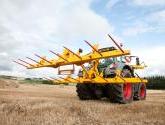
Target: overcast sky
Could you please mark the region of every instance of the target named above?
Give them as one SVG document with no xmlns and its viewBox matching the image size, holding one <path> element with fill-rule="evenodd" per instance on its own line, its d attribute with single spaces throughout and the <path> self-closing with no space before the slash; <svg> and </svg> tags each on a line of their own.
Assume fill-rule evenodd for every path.
<svg viewBox="0 0 165 125">
<path fill-rule="evenodd" d="M 107 35 L 109 33 L 113 34 L 118 41 L 123 43 L 125 48 L 128 48 L 132 50 L 132 54 L 140 56 L 148 65 L 148 67 L 141 75 L 165 74 L 165 56 L 164 58 L 165 49 L 165 0 L 94 0 L 0 0 L 0 74 L 24 76 L 33 76 L 38 77 L 54 75 L 56 73 L 55 69 L 45 68 L 44 69 L 28 70 L 12 62 L 13 59 L 24 58 L 27 56 L 34 57 L 33 53 L 38 53 L 41 55 L 46 55 L 53 56 L 47 50 L 53 50 L 57 52 L 62 52 L 62 46 L 66 46 L 70 48 L 74 51 L 77 51 L 81 47 L 86 51 L 90 49 L 83 42 L 83 40 L 88 40 L 94 43 L 98 43 L 102 46 L 112 46 L 111 42 L 108 40 Z"/>
</svg>

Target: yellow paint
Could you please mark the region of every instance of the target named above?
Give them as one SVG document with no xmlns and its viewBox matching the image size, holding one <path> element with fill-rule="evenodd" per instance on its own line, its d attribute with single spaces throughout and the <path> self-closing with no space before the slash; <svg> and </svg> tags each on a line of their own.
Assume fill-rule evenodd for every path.
<svg viewBox="0 0 165 125">
<path fill-rule="evenodd" d="M 77 57 L 77 56 L 65 49 L 64 50 L 64 51 L 62 55 L 60 55 L 68 61 L 66 61 L 63 59 L 59 57 L 60 58 L 56 59 L 47 60 L 52 63 L 51 64 L 43 60 L 38 61 L 42 63 L 38 64 L 32 64 L 35 66 L 29 66 L 28 69 L 38 68 L 45 67 L 51 67 L 58 68 L 56 67 L 72 64 L 74 64 L 79 66 L 85 63 L 95 60 L 99 59 L 103 59 L 108 58 L 121 56 L 125 55 L 129 55 L 130 53 L 130 51 L 128 50 L 124 50 L 124 53 L 119 50 L 108 51 L 106 52 L 101 52 L 102 56 L 98 53 L 96 52 L 95 51 L 88 54 L 81 56 L 80 54 L 78 55 L 82 58 L 81 59 Z"/>
<path fill-rule="evenodd" d="M 97 77 L 93 79 L 79 78 L 80 77 L 73 79 L 69 77 L 67 77 L 59 81 L 54 80 L 53 82 L 60 83 L 69 83 L 67 82 L 72 83 L 90 83 L 105 84 L 120 84 L 129 83 L 134 84 L 141 83 L 145 83 L 149 82 L 145 79 L 141 79 L 137 77 L 133 78 L 122 78 L 117 76 L 114 78 L 104 78 L 101 76 L 97 76 Z"/>
<path fill-rule="evenodd" d="M 50 60 L 47 61 L 43 60 L 44 59 L 48 60 L 45 57 L 41 60 L 40 60 L 38 64 L 33 64 L 28 67 L 28 69 L 32 69 L 36 68 L 47 67 L 58 68 L 56 67 L 67 65 L 74 64 L 78 66 L 82 66 L 83 70 L 84 69 L 83 73 L 83 77 L 72 78 L 69 76 L 68 76 L 65 78 L 60 79 L 56 80 L 53 80 L 53 82 L 60 83 L 88 83 L 107 84 L 119 84 L 130 83 L 134 84 L 139 83 L 147 83 L 147 81 L 146 79 L 136 78 L 126 78 L 120 77 L 121 72 L 120 70 L 116 70 L 116 74 L 117 74 L 115 78 L 105 78 L 103 77 L 103 73 L 99 73 L 97 68 L 99 63 L 99 60 L 102 59 L 114 57 L 118 57 L 126 55 L 130 55 L 130 51 L 128 50 L 123 50 L 123 52 L 120 50 L 115 50 L 103 52 L 99 52 L 98 49 L 98 45 L 94 45 L 96 46 L 92 46 L 93 49 L 91 53 L 83 55 L 80 54 L 80 52 L 75 53 L 70 50 L 66 48 L 64 49 L 63 53 L 59 55 L 59 58 L 55 59 L 54 58 Z M 132 65 L 133 69 L 143 69 L 147 66 L 137 65 Z M 83 65 L 84 63 L 88 63 L 91 65 L 90 69 L 86 70 Z"/>
</svg>

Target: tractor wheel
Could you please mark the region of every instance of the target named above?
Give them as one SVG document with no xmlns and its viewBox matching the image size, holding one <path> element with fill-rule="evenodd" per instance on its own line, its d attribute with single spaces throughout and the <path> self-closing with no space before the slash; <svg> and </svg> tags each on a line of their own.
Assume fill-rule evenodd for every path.
<svg viewBox="0 0 165 125">
<path fill-rule="evenodd" d="M 111 102 L 119 103 L 123 103 L 124 104 L 129 103 L 133 101 L 133 88 L 132 84 L 128 83 L 126 83 L 124 84 L 118 85 L 120 84 L 113 85 L 108 85 L 107 87 L 108 91 L 108 95 Z"/>
<path fill-rule="evenodd" d="M 130 83 L 126 83 L 124 84 L 111 84 L 107 85 L 106 90 L 107 88 L 106 92 L 106 96 L 107 95 L 111 102 L 122 103 L 124 104 L 129 103 L 133 101 L 133 97 L 134 89 L 132 84 Z M 131 74 L 130 70 L 126 69 L 124 69 L 121 74 L 122 77 L 127 77 L 127 78 L 131 77 Z"/>
<path fill-rule="evenodd" d="M 93 89 L 94 97 L 96 99 L 101 99 L 103 96 L 103 88 L 104 86 L 103 85 L 93 84 L 93 86 L 91 87 L 94 87 L 90 89 Z"/>
<path fill-rule="evenodd" d="M 94 95 L 91 90 L 90 87 L 91 89 L 90 84 L 86 83 L 80 84 L 79 82 L 76 86 L 77 90 L 76 91 L 79 98 L 79 99 L 83 100 L 87 100 L 95 98 L 93 97 Z"/>
<path fill-rule="evenodd" d="M 143 83 L 141 83 L 137 85 L 137 90 L 134 94 L 134 100 L 145 100 L 146 98 L 146 85 Z"/>
</svg>

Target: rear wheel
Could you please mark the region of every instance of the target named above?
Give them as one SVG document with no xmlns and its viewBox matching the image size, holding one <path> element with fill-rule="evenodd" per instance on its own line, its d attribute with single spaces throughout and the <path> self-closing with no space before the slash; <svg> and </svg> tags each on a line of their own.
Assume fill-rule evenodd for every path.
<svg viewBox="0 0 165 125">
<path fill-rule="evenodd" d="M 126 83 L 122 84 L 111 84 L 107 85 L 106 90 L 107 95 L 110 100 L 110 101 L 120 103 L 129 103 L 133 101 L 133 97 L 134 89 L 132 84 L 130 83 Z M 123 69 L 123 70 L 121 74 L 122 77 L 131 77 L 131 74 L 130 70 L 127 69 Z"/>
<path fill-rule="evenodd" d="M 93 98 L 93 93 L 92 93 L 90 88 L 90 84 L 85 83 L 81 84 L 79 82 L 76 86 L 76 91 L 79 98 L 79 99 L 84 100 L 94 99 Z"/>
<path fill-rule="evenodd" d="M 93 92 L 95 100 L 96 99 L 101 99 L 103 96 L 103 87 L 105 86 L 97 84 L 93 84 L 91 88 Z"/>
<path fill-rule="evenodd" d="M 82 100 L 96 99 L 100 99 L 105 95 L 103 93 L 104 85 L 100 85 L 92 83 L 87 83 L 79 84 L 79 82 L 76 86 L 77 90 L 76 90 L 78 97 Z"/>
</svg>

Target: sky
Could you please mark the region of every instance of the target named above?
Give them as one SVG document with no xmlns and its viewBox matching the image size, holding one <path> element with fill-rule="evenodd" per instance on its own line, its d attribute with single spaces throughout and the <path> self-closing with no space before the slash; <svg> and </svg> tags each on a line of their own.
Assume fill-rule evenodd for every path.
<svg viewBox="0 0 165 125">
<path fill-rule="evenodd" d="M 62 52 L 62 46 L 66 46 L 75 52 L 80 48 L 84 49 L 85 53 L 91 49 L 82 41 L 87 40 L 94 44 L 99 42 L 100 47 L 113 46 L 112 42 L 108 39 L 107 34 L 110 33 L 119 43 L 123 43 L 125 49 L 131 49 L 132 55 L 138 55 L 148 66 L 144 71 L 138 71 L 142 76 L 159 75 L 165 75 L 165 59 L 164 55 L 165 49 L 165 0 L 82 0 L 18 0 L 0 0 L 0 74 L 19 76 L 32 77 L 55 76 L 58 70 L 51 68 L 47 68 L 28 70 L 12 62 L 12 60 L 20 58 L 24 60 L 26 56 L 39 59 L 33 55 L 35 53 L 48 56 L 48 58 L 56 58 L 47 51 L 52 50 L 58 52 Z"/>
</svg>

